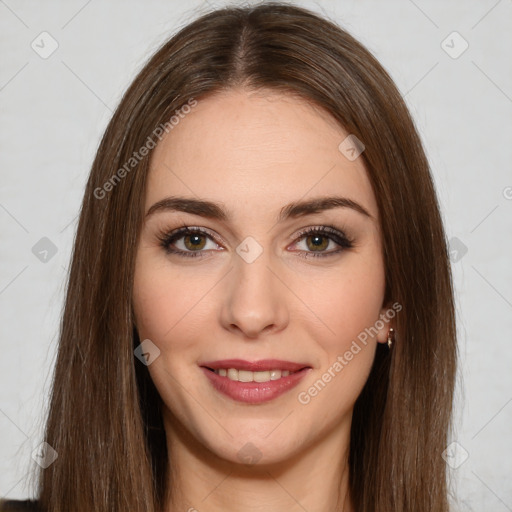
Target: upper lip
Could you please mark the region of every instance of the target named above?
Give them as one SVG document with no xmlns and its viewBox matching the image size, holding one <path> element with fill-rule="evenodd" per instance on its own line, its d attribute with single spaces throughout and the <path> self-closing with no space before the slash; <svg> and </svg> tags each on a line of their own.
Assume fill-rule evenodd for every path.
<svg viewBox="0 0 512 512">
<path fill-rule="evenodd" d="M 252 362 L 240 359 L 229 359 L 225 360 L 209 361 L 200 363 L 200 366 L 215 370 L 218 369 L 228 369 L 232 368 L 250 371 L 287 370 L 292 372 L 310 367 L 306 364 L 274 359 L 267 359 L 255 361 Z"/>
</svg>

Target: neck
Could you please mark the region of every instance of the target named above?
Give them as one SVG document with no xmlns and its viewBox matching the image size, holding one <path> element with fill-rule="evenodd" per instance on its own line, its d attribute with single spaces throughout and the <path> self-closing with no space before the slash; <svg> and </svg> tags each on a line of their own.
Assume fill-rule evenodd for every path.
<svg viewBox="0 0 512 512">
<path fill-rule="evenodd" d="M 169 489 L 166 512 L 184 511 L 191 512 L 227 512 L 244 510 L 244 512 L 305 512 L 353 512 L 354 508 L 350 499 L 348 455 L 350 423 L 328 434 L 315 444 L 299 450 L 285 461 L 271 464 L 243 464 L 221 458 L 201 444 L 186 431 L 176 426 L 177 421 L 166 425 L 168 451 L 171 462 Z"/>
</svg>

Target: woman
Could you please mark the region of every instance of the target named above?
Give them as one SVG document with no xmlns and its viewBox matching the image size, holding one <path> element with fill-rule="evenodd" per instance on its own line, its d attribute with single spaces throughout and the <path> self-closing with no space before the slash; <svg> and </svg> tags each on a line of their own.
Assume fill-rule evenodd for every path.
<svg viewBox="0 0 512 512">
<path fill-rule="evenodd" d="M 87 184 L 73 254 L 46 434 L 47 449 L 37 505 L 46 511 L 292 510 L 360 512 L 389 511 L 447 512 L 449 500 L 443 456 L 450 431 L 456 357 L 453 293 L 445 237 L 428 163 L 408 111 L 391 79 L 371 54 L 342 29 L 306 10 L 282 4 L 263 4 L 257 7 L 219 9 L 186 26 L 153 56 L 126 92 L 103 137 Z"/>
</svg>

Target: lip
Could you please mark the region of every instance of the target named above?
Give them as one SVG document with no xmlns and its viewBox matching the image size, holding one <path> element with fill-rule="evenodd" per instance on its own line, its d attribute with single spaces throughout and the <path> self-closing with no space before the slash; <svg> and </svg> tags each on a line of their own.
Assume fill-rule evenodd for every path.
<svg viewBox="0 0 512 512">
<path fill-rule="evenodd" d="M 256 404 L 268 402 L 277 398 L 298 385 L 301 380 L 313 369 L 302 364 L 275 360 L 264 360 L 251 363 L 247 361 L 239 360 L 226 360 L 206 363 L 201 364 L 201 369 L 212 385 L 217 391 L 230 398 L 238 402 L 250 404 Z M 244 382 L 234 381 L 228 378 L 218 375 L 209 368 L 217 369 L 224 368 L 224 369 L 235 368 L 252 371 L 264 371 L 274 369 L 280 369 L 296 372 L 279 379 L 261 383 L 257 382 Z"/>
<path fill-rule="evenodd" d="M 232 368 L 250 371 L 287 370 L 291 372 L 295 372 L 310 367 L 307 363 L 297 363 L 288 361 L 273 359 L 267 359 L 251 362 L 240 359 L 228 359 L 226 360 L 221 360 L 198 363 L 202 367 L 215 369 L 227 369 Z"/>
</svg>

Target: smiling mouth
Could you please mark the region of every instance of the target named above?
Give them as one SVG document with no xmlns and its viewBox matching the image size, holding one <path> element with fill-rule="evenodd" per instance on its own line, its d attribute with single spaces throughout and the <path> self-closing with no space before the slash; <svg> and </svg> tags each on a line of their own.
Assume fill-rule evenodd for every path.
<svg viewBox="0 0 512 512">
<path fill-rule="evenodd" d="M 302 363 L 279 359 L 263 359 L 252 361 L 236 358 L 210 361 L 204 361 L 198 364 L 210 372 L 214 373 L 218 376 L 227 380 L 243 383 L 265 383 L 282 379 L 294 375 L 294 374 L 311 367 L 306 363 Z"/>
<path fill-rule="evenodd" d="M 265 403 L 271 401 L 288 392 L 296 386 L 312 371 L 312 367 L 303 364 L 277 360 L 266 360 L 254 362 L 233 359 L 200 364 L 201 369 L 215 390 L 235 401 L 252 405 Z"/>
<path fill-rule="evenodd" d="M 283 377 L 287 377 L 302 370 L 293 371 L 276 369 L 264 371 L 252 371 L 233 368 L 220 368 L 216 369 L 205 367 L 207 369 L 215 373 L 221 377 L 226 377 L 230 380 L 240 382 L 248 383 L 252 382 L 263 383 L 280 379 Z"/>
</svg>

